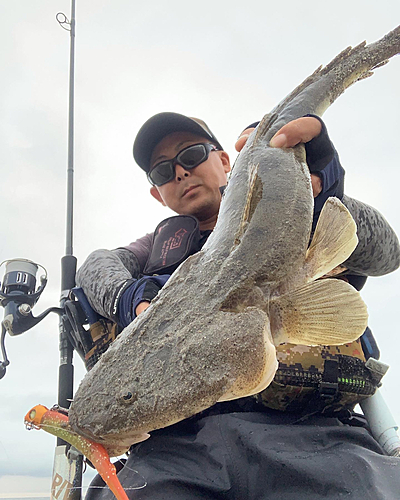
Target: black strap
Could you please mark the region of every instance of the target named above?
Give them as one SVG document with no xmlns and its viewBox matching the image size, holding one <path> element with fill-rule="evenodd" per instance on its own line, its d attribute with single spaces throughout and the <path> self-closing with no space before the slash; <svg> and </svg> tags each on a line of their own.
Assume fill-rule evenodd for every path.
<svg viewBox="0 0 400 500">
<path fill-rule="evenodd" d="M 335 398 L 338 393 L 338 389 L 339 385 L 338 383 L 339 373 L 339 365 L 337 360 L 326 359 L 324 363 L 324 368 L 321 383 L 319 388 L 319 392 L 321 397 L 326 400 L 330 400 Z"/>
</svg>

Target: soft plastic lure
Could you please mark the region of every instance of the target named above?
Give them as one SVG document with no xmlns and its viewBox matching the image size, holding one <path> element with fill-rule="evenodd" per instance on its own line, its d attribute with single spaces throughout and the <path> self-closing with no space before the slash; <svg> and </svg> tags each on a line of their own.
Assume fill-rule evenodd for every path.
<svg viewBox="0 0 400 500">
<path fill-rule="evenodd" d="M 28 429 L 42 429 L 64 440 L 73 446 L 91 461 L 99 474 L 108 486 L 118 500 L 129 500 L 117 476 L 115 466 L 111 463 L 110 458 L 105 448 L 100 444 L 79 435 L 71 429 L 68 418 L 68 416 L 54 409 L 50 410 L 42 405 L 36 405 L 25 415 L 25 424 Z"/>
</svg>

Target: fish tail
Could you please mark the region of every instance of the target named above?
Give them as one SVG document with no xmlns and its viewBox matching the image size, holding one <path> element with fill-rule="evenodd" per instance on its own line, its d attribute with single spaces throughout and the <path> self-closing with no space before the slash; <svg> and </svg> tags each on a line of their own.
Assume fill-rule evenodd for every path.
<svg viewBox="0 0 400 500">
<path fill-rule="evenodd" d="M 277 131 L 288 122 L 308 114 L 314 114 L 321 116 L 332 103 L 350 86 L 354 83 L 372 75 L 374 70 L 386 64 L 392 56 L 400 53 L 400 25 L 379 40 L 368 45 L 364 42 L 354 47 L 349 47 L 344 50 L 324 67 L 320 66 L 273 109 L 271 113 L 265 116 L 260 123 L 254 141 L 255 145 L 261 137 L 268 142 Z"/>
<path fill-rule="evenodd" d="M 95 466 L 97 471 L 117 499 L 118 500 L 129 500 L 127 495 L 119 480 L 117 475 L 115 466 L 111 462 L 105 449 L 100 445 L 104 451 L 107 456 L 102 455 L 102 452 L 99 452 L 96 459 L 96 454 L 93 454 L 91 459 L 92 463 L 97 462 Z M 100 459 L 101 463 L 98 463 Z"/>
<path fill-rule="evenodd" d="M 118 500 L 128 500 L 128 497 L 121 484 L 117 476 L 115 466 L 111 463 L 110 458 L 105 448 L 100 444 L 81 436 L 71 429 L 69 423 L 68 416 L 54 410 L 48 410 L 44 405 L 37 405 L 28 412 L 25 417 L 25 423 L 28 428 L 34 428 L 41 429 L 62 439 L 73 446 L 91 461 L 99 474 L 114 494 Z"/>
<path fill-rule="evenodd" d="M 112 485 L 110 480 L 108 483 L 106 482 L 113 493 L 117 500 L 129 500 L 129 498 L 126 493 L 121 484 L 115 475 L 116 479 Z"/>
<path fill-rule="evenodd" d="M 99 474 L 118 500 L 128 500 L 128 497 L 117 476 L 116 470 L 115 466 L 111 462 L 108 452 L 106 450 L 101 444 L 93 442 L 86 438 L 82 438 L 88 442 L 89 446 L 87 457 L 95 467 Z"/>
<path fill-rule="evenodd" d="M 285 107 L 302 92 L 316 83 L 317 80 L 321 80 L 329 77 L 329 102 L 326 107 L 333 103 L 349 86 L 358 81 L 366 78 L 372 75 L 374 70 L 386 64 L 392 56 L 400 53 L 400 25 L 375 43 L 367 45 L 365 41 L 354 47 L 349 47 L 345 49 L 340 53 L 329 63 L 324 67 L 320 66 L 316 71 L 294 90 L 279 106 L 280 110 Z"/>
</svg>

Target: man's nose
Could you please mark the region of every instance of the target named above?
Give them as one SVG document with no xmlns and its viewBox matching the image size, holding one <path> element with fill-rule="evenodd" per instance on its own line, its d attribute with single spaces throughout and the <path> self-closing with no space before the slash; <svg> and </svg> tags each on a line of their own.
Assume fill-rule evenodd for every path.
<svg viewBox="0 0 400 500">
<path fill-rule="evenodd" d="M 183 168 L 180 164 L 176 164 L 175 167 L 175 179 L 180 182 L 181 180 L 182 182 L 183 178 L 191 176 L 190 175 L 190 171 L 187 170 Z"/>
</svg>

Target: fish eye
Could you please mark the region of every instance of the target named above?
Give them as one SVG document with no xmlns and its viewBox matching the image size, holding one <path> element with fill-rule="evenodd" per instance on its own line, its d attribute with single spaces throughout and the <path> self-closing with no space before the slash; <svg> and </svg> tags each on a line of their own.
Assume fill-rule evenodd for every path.
<svg viewBox="0 0 400 500">
<path fill-rule="evenodd" d="M 29 418 L 32 420 L 36 417 L 36 410 L 32 409 L 34 410 L 31 410 L 29 414 Z"/>
<path fill-rule="evenodd" d="M 130 391 L 125 392 L 125 391 L 121 393 L 120 398 L 123 403 L 128 404 L 129 404 L 137 400 L 137 396 Z"/>
</svg>

